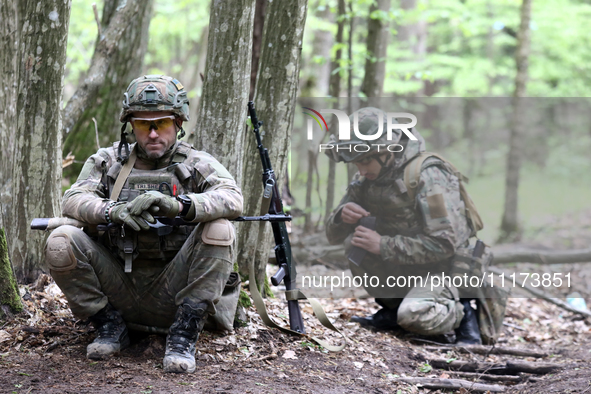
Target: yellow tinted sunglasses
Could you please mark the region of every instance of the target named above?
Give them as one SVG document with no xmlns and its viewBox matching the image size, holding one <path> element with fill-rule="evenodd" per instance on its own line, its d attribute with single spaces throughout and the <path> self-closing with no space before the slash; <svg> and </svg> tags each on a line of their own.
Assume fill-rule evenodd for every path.
<svg viewBox="0 0 591 394">
<path fill-rule="evenodd" d="M 144 118 L 131 118 L 132 127 L 135 132 L 149 133 L 151 129 L 157 130 L 161 129 L 165 129 L 174 125 L 175 115 L 170 115 L 168 116 L 148 119 Z"/>
</svg>

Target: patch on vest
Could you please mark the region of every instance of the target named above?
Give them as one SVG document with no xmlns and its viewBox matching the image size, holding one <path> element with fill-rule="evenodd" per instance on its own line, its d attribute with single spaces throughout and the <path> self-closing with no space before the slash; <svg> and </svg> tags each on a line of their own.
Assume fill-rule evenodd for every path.
<svg viewBox="0 0 591 394">
<path fill-rule="evenodd" d="M 159 188 L 159 184 L 152 184 L 144 183 L 142 184 L 138 184 L 130 185 L 130 188 L 138 190 L 158 190 Z"/>
</svg>

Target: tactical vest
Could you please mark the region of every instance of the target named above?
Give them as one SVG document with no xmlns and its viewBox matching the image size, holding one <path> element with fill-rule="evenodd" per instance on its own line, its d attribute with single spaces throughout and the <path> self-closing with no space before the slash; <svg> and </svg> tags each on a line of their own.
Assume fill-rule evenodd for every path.
<svg viewBox="0 0 591 394">
<path fill-rule="evenodd" d="M 160 236 L 151 231 L 121 231 L 121 226 L 113 226 L 107 233 L 102 242 L 125 261 L 126 254 L 132 254 L 134 262 L 167 263 L 177 254 L 193 230 L 195 226 L 175 226 L 171 234 Z M 142 170 L 133 168 L 122 188 L 118 201 L 131 201 L 147 191 L 155 190 L 167 195 L 174 196 L 187 193 L 195 192 L 197 188 L 194 172 L 183 163 L 188 159 L 192 146 L 184 142 L 180 142 L 177 147 L 169 166 L 160 169 L 150 170 Z M 107 192 L 110 198 L 116 180 L 123 166 L 117 161 L 108 171 L 103 179 Z M 116 152 L 118 143 L 113 146 Z"/>
</svg>

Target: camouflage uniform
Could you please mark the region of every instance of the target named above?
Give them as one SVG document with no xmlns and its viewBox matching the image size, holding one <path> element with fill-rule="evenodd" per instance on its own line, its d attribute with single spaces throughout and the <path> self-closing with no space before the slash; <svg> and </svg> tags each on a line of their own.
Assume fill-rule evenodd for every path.
<svg viewBox="0 0 591 394">
<path fill-rule="evenodd" d="M 131 201 L 146 191 L 157 190 L 169 195 L 187 195 L 192 201 L 192 207 L 185 219 L 194 222 L 197 226 L 176 226 L 171 234 L 160 236 L 151 231 L 134 231 L 116 224 L 103 233 L 86 233 L 72 226 L 61 226 L 52 232 L 46 244 L 46 258 L 51 274 L 64 293 L 74 314 L 81 319 L 92 316 L 110 303 L 120 312 L 126 322 L 167 329 L 172 325 L 179 304 L 198 305 L 205 303 L 218 328 L 231 329 L 236 305 L 230 306 L 218 304 L 233 268 L 235 240 L 234 228 L 228 220 L 240 216 L 244 199 L 234 179 L 224 167 L 210 155 L 196 150 L 186 142 L 177 142 L 159 159 L 150 159 L 138 144 L 130 146 L 136 149 L 138 160 L 150 166 L 151 170 L 132 169 L 119 196 L 118 201 Z M 118 142 L 113 147 L 101 149 L 87 160 L 75 184 L 64 194 L 62 215 L 93 225 L 106 223 L 105 212 L 109 205 L 112 189 L 123 164 L 117 160 Z M 123 266 L 126 252 L 133 254 L 133 268 L 131 273 L 124 273 Z M 219 240 L 207 238 L 203 233 L 214 227 L 226 237 Z M 239 280 L 233 276 L 235 290 Z"/>
<path fill-rule="evenodd" d="M 381 235 L 380 246 L 380 256 L 368 253 L 360 265 L 350 264 L 353 275 L 377 276 L 384 285 L 388 276 L 415 276 L 424 278 L 429 274 L 445 272 L 449 274 L 453 258 L 457 249 L 467 245 L 472 231 L 466 219 L 464 203 L 460 197 L 458 178 L 444 162 L 433 158 L 427 159 L 422 167 L 415 199 L 411 200 L 404 185 L 404 168 L 411 160 L 425 150 L 423 138 L 413 129 L 418 141 L 402 140 L 403 151 L 395 154 L 393 162 L 383 168 L 377 179 L 372 181 L 356 174 L 343 199 L 327 220 L 326 227 L 327 238 L 331 244 L 344 243 L 348 251 L 357 224 L 348 224 L 341 221 L 342 206 L 350 202 L 358 204 L 377 218 L 375 231 Z M 428 285 L 408 286 L 404 288 L 370 287 L 365 288 L 382 306 L 398 310 L 398 324 L 409 331 L 424 335 L 440 335 L 458 327 L 464 314 L 458 289 L 452 286 L 441 286 L 431 289 Z"/>
</svg>

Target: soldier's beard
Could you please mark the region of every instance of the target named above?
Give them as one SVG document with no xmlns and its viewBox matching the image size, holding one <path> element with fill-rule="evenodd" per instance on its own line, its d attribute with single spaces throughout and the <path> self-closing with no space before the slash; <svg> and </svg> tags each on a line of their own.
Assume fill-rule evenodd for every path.
<svg viewBox="0 0 591 394">
<path fill-rule="evenodd" d="M 175 143 L 169 145 L 163 141 L 153 141 L 159 143 L 161 149 L 153 150 L 149 149 L 149 142 L 144 146 L 138 143 L 138 147 L 141 149 L 140 157 L 142 156 L 147 159 L 153 160 L 157 160 L 163 157 L 174 147 Z M 156 146 L 158 145 L 153 145 Z"/>
</svg>

